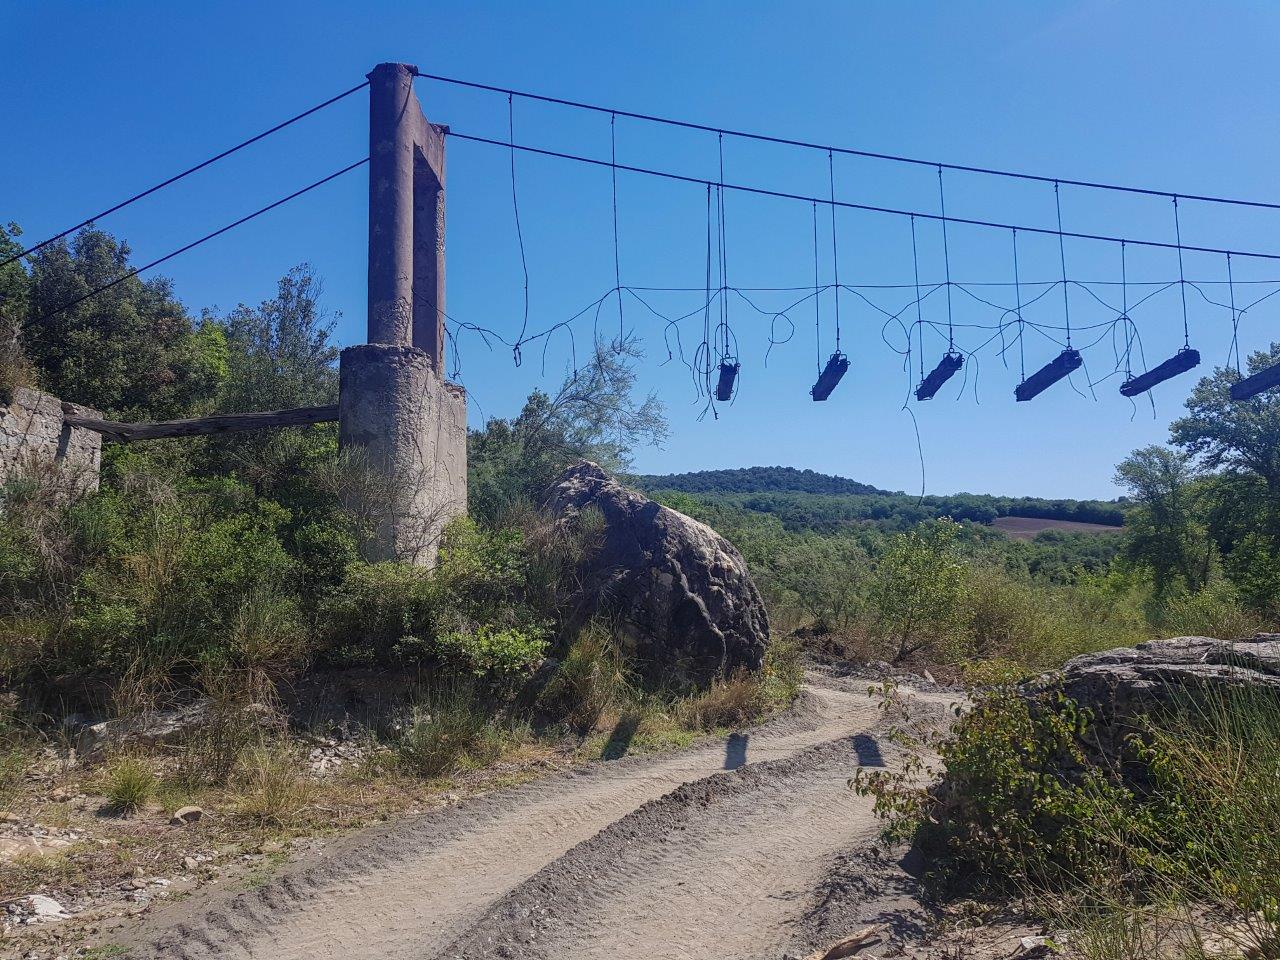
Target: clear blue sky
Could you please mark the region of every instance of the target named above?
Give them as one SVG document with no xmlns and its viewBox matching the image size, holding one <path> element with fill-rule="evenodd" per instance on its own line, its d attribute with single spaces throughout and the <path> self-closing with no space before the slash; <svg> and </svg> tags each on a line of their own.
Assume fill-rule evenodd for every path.
<svg viewBox="0 0 1280 960">
<path fill-rule="evenodd" d="M 1280 6 L 1269 3 L 662 3 L 111 3 L 43 1 L 0 8 L 5 39 L 1 215 L 37 239 L 359 81 L 377 61 L 415 62 L 425 71 L 718 125 L 926 158 L 1184 191 L 1280 200 L 1275 173 L 1280 144 Z M 816 362 L 811 302 L 796 310 L 797 336 L 764 362 L 768 322 L 738 300 L 731 309 L 744 369 L 737 404 L 701 422 L 687 370 L 666 360 L 662 323 L 629 298 L 625 318 L 649 349 L 641 381 L 666 399 L 673 431 L 666 449 L 642 451 L 637 466 L 651 473 L 772 463 L 810 467 L 894 489 L 918 489 L 920 467 L 910 418 L 900 409 L 909 384 L 900 359 L 881 339 L 882 316 L 847 292 L 841 296 L 842 337 L 853 368 L 826 405 L 808 399 Z M 1159 388 L 1155 412 L 1119 398 L 1113 378 L 1087 400 L 1062 383 L 1031 404 L 1013 403 L 1017 356 L 1006 370 L 989 347 L 970 364 L 968 390 L 957 400 L 958 379 L 928 404 L 916 405 L 931 493 L 966 491 L 1061 496 L 1113 496 L 1112 466 L 1132 448 L 1164 439 L 1193 377 Z M 164 266 L 191 310 L 263 300 L 290 265 L 308 260 L 323 278 L 343 344 L 364 340 L 366 175 L 359 171 Z M 102 223 L 148 260 L 365 155 L 367 99 L 361 94 Z M 531 286 L 531 330 L 568 317 L 613 286 L 608 172 L 524 156 L 517 159 Z M 506 153 L 454 140 L 449 150 L 449 313 L 513 335 L 520 325 L 521 285 Z M 622 281 L 633 286 L 700 287 L 705 269 L 703 189 L 619 175 Z M 778 287 L 813 283 L 811 209 L 806 205 L 728 194 L 729 281 L 739 286 Z M 567 338 L 552 341 L 544 375 L 536 348 L 516 370 L 508 353 L 464 336 L 462 379 L 470 392 L 472 421 L 513 414 L 532 387 L 557 383 L 567 362 Z M 902 284 L 913 278 L 907 222 L 848 210 L 838 218 L 842 283 Z M 1174 229 L 1169 201 L 1063 189 L 1066 229 L 1169 240 Z M 947 179 L 949 214 L 1052 226 L 1052 188 L 957 174 Z M 838 195 L 853 202 L 936 210 L 934 171 L 842 158 L 836 168 Z M 727 141 L 727 178 L 805 194 L 826 191 L 824 155 Z M 619 161 L 713 176 L 715 138 L 619 120 Z M 1186 204 L 1182 224 L 1184 243 L 1279 251 L 1278 214 Z M 608 156 L 608 118 L 517 102 L 517 138 L 559 150 Z M 504 138 L 507 106 L 502 98 L 418 81 L 427 116 L 464 132 Z M 950 235 L 952 277 L 968 282 L 1011 280 L 1008 234 L 957 226 Z M 1181 345 L 1181 307 L 1175 287 L 1133 313 L 1153 363 Z M 1231 314 L 1191 294 L 1191 331 L 1209 366 L 1226 360 Z M 1107 244 L 1068 242 L 1069 274 L 1084 280 L 1118 280 L 1118 252 Z M 1025 237 L 1022 278 L 1052 281 L 1060 271 L 1056 241 Z M 1132 280 L 1176 279 L 1176 255 L 1129 249 Z M 1280 296 L 1246 315 L 1241 334 L 1246 350 L 1274 338 Z M 922 278 L 943 279 L 937 224 L 919 223 Z M 1115 316 L 1080 290 L 1072 290 L 1072 319 L 1079 327 Z M 1223 258 L 1187 254 L 1188 279 L 1223 279 Z M 956 291 L 956 322 L 990 324 L 996 314 Z M 1237 280 L 1280 278 L 1280 263 L 1236 261 Z M 1061 323 L 1059 290 L 1027 311 L 1028 320 Z M 1058 347 L 1029 334 L 1027 367 L 1049 360 Z M 1114 363 L 1109 340 L 1085 354 L 1095 377 Z M 657 308 L 693 310 L 698 294 L 654 295 Z M 946 319 L 942 291 L 925 301 L 926 319 Z M 902 291 L 870 295 L 894 311 L 911 298 Z M 931 367 L 945 346 L 931 334 L 925 349 Z M 832 307 L 823 301 L 825 351 L 830 351 Z M 577 326 L 580 355 L 590 341 L 590 320 Z M 832 276 L 823 216 L 823 282 Z M 988 336 L 961 329 L 962 348 Z M 696 344 L 698 324 L 685 327 L 685 347 Z"/>
</svg>

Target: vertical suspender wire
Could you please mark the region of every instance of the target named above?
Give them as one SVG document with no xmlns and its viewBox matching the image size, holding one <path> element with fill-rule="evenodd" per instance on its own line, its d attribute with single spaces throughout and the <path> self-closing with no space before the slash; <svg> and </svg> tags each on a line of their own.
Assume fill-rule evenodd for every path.
<svg viewBox="0 0 1280 960">
<path fill-rule="evenodd" d="M 945 277 L 947 288 L 948 334 L 948 353 L 954 352 L 954 330 L 952 310 L 952 288 L 949 259 L 948 231 L 943 183 L 943 168 L 939 165 L 938 172 L 942 230 L 944 250 Z"/>
<path fill-rule="evenodd" d="M 915 217 L 913 214 L 910 219 L 912 246 L 914 279 L 915 287 L 917 321 L 916 326 L 918 331 L 920 380 L 923 384 L 924 376 L 923 331 L 922 308 L 920 288 Z M 908 351 L 910 348 L 910 338 L 908 334 Z"/>
<path fill-rule="evenodd" d="M 1055 180 L 1054 189 L 1059 241 L 1063 291 L 1065 325 L 1066 329 L 1066 346 L 1069 350 L 1072 346 L 1072 337 L 1069 308 L 1068 285 L 1065 258 L 1065 244 L 1063 233 L 1060 199 L 1060 184 Z"/>
<path fill-rule="evenodd" d="M 524 280 L 523 293 L 523 317 L 520 333 L 513 348 L 513 359 L 515 366 L 519 367 L 522 361 L 521 348 L 527 329 L 529 314 L 529 275 L 521 224 L 517 193 L 514 136 L 513 96 L 508 94 L 509 143 L 511 184 L 514 220 L 519 247 Z"/>
<path fill-rule="evenodd" d="M 619 322 L 619 338 L 615 352 L 622 353 L 625 336 L 623 297 L 620 278 L 619 234 L 616 147 L 616 114 L 611 113 L 610 121 L 612 200 L 613 238 L 615 269 L 615 286 L 617 299 Z"/>
<path fill-rule="evenodd" d="M 718 203 L 720 262 L 719 266 L 721 319 L 717 335 L 721 340 L 720 347 L 721 360 L 728 360 L 731 355 L 731 335 L 729 321 L 727 253 L 727 237 L 725 192 L 723 187 L 724 171 L 723 133 L 718 133 L 719 178 Z"/>
<path fill-rule="evenodd" d="M 818 232 L 818 218 L 815 199 L 812 203 L 813 242 L 814 260 L 814 293 L 815 315 L 815 342 L 817 357 L 817 369 L 820 376 L 822 369 L 822 357 L 820 323 L 820 286 Z"/>
<path fill-rule="evenodd" d="M 1184 329 L 1184 348 L 1189 348 L 1189 330 L 1188 311 L 1186 297 L 1186 286 L 1183 263 L 1183 251 L 1181 243 L 1179 210 L 1178 205 L 1178 197 L 1174 196 L 1172 200 L 1173 204 L 1179 269 L 1179 281 L 1181 294 Z"/>
<path fill-rule="evenodd" d="M 712 296 L 711 291 L 712 263 L 712 221 L 711 184 L 706 185 L 706 256 L 703 342 L 700 349 L 702 355 L 703 381 L 709 404 L 712 404 L 714 396 L 711 384 L 712 375 L 711 370 L 711 329 L 710 312 Z"/>
<path fill-rule="evenodd" d="M 1013 228 L 1012 233 L 1013 258 L 1016 307 L 1016 313 L 1019 329 L 1018 340 L 1019 344 L 1020 374 L 1021 381 L 1025 383 L 1025 327 L 1022 312 L 1022 304 L 1020 290 L 1020 276 L 1018 256 L 1017 229 Z"/>
<path fill-rule="evenodd" d="M 1238 338 L 1239 316 L 1236 309 L 1231 254 L 1227 253 L 1226 258 L 1233 331 L 1232 346 L 1235 356 L 1236 371 L 1239 376 L 1243 377 Z M 1230 354 L 1227 360 L 1230 364 Z"/>
<path fill-rule="evenodd" d="M 828 153 L 829 183 L 832 228 L 833 274 L 835 298 L 835 352 L 839 354 L 841 345 L 841 331 L 839 305 L 840 286 L 838 268 L 838 252 L 836 214 L 834 187 L 833 153 L 829 148 Z"/>
<path fill-rule="evenodd" d="M 1126 243 L 1123 239 L 1120 244 L 1122 275 L 1122 312 L 1121 316 L 1125 323 L 1125 375 L 1127 380 L 1132 379 L 1131 360 L 1131 350 L 1134 337 L 1133 324 L 1127 313 L 1127 266 Z"/>
</svg>

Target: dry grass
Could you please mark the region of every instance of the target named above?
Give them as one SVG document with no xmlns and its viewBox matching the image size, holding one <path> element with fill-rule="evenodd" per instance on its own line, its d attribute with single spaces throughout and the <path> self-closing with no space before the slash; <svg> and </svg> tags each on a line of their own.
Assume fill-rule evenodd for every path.
<svg viewBox="0 0 1280 960">
<path fill-rule="evenodd" d="M 743 726 L 756 720 L 767 711 L 768 701 L 762 680 L 758 675 L 740 672 L 728 678 L 715 681 L 704 691 L 679 702 L 676 713 L 683 723 L 695 729 L 708 730 Z"/>
</svg>

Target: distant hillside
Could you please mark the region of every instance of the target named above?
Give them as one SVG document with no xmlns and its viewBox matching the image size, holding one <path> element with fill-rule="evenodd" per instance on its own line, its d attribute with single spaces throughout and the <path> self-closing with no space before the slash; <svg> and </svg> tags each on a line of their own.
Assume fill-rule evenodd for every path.
<svg viewBox="0 0 1280 960">
<path fill-rule="evenodd" d="M 771 466 L 699 471 L 679 474 L 659 475 L 639 475 L 632 478 L 635 484 L 645 490 L 668 490 L 689 493 L 763 493 L 778 492 L 835 495 L 858 495 L 887 494 L 891 492 L 846 478 L 793 467 Z"/>
<path fill-rule="evenodd" d="M 835 530 L 852 524 L 871 522 L 886 528 L 903 528 L 926 519 L 943 516 L 985 524 L 1007 517 L 1024 518 L 1117 528 L 1124 524 L 1124 505 L 1116 501 L 1079 500 L 996 496 L 966 493 L 924 497 L 887 491 L 846 478 L 787 467 L 753 467 L 666 475 L 641 475 L 630 478 L 632 483 L 648 493 L 661 492 L 691 495 L 752 511 L 773 514 L 789 529 Z"/>
</svg>

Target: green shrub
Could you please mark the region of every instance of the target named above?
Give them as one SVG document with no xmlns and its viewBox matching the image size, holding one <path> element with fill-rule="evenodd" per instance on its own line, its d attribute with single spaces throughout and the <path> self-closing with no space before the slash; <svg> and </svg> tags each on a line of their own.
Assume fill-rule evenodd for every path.
<svg viewBox="0 0 1280 960">
<path fill-rule="evenodd" d="M 1234 590 L 1224 582 L 1217 582 L 1195 593 L 1181 593 L 1170 598 L 1159 615 L 1164 631 L 1172 635 L 1205 636 L 1223 640 L 1239 639 L 1251 636 L 1266 626 L 1261 617 L 1240 602 Z"/>
<path fill-rule="evenodd" d="M 548 645 L 546 628 L 536 626 L 525 628 L 499 628 L 485 624 L 470 632 L 455 631 L 443 634 L 436 639 L 436 649 L 443 661 L 455 664 L 479 677 L 486 676 L 498 679 L 509 679 L 534 667 L 543 659 Z"/>
<path fill-rule="evenodd" d="M 419 566 L 388 561 L 374 564 L 357 563 L 350 566 L 339 589 L 323 603 L 320 617 L 327 630 L 333 655 L 340 659 L 355 659 L 359 657 L 386 659 L 409 638 L 424 636 L 430 640 L 435 599 L 435 589 L 429 573 Z"/>
<path fill-rule="evenodd" d="M 126 756 L 115 759 L 108 767 L 103 777 L 103 791 L 111 808 L 122 813 L 135 811 L 144 805 L 154 796 L 158 783 L 156 776 L 150 765 L 140 758 Z"/>
</svg>

